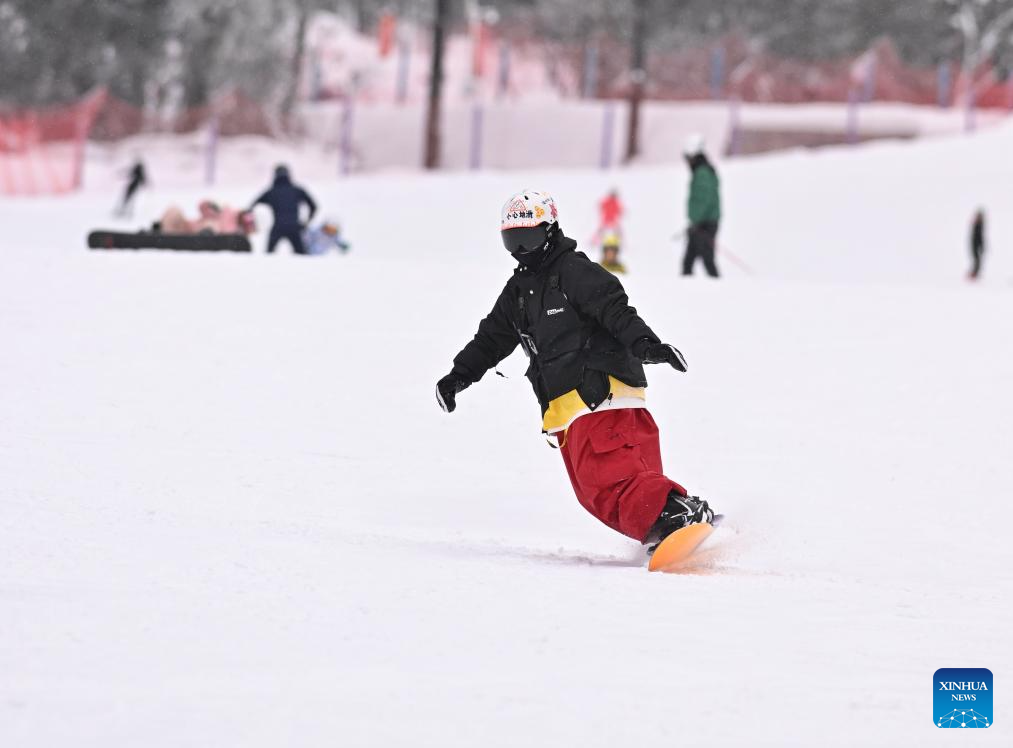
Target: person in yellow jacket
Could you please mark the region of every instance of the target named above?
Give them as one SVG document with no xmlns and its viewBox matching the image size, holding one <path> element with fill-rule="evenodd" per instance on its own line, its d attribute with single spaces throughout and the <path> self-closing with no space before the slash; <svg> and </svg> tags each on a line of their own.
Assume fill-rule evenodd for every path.
<svg viewBox="0 0 1013 748">
<path fill-rule="evenodd" d="M 625 265 L 619 261 L 620 241 L 617 232 L 610 232 L 605 235 L 602 244 L 602 259 L 599 264 L 611 273 L 619 275 L 627 272 Z"/>
</svg>

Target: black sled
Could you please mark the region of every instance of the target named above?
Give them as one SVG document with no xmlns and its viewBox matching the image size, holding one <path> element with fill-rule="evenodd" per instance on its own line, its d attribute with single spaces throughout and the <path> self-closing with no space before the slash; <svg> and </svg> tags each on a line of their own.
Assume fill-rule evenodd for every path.
<svg viewBox="0 0 1013 748">
<path fill-rule="evenodd" d="M 248 238 L 241 234 L 169 234 L 154 232 L 145 232 L 129 233 L 98 230 L 88 234 L 88 245 L 90 249 L 105 250 L 120 249 L 124 250 L 159 249 L 183 251 L 213 252 L 218 251 L 251 252 L 252 248 Z"/>
</svg>

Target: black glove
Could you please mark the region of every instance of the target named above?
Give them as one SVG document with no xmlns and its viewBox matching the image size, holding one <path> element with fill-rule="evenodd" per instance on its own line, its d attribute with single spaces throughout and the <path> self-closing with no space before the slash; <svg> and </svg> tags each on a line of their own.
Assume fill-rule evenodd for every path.
<svg viewBox="0 0 1013 748">
<path fill-rule="evenodd" d="M 456 408 L 456 394 L 467 388 L 471 383 L 452 373 L 438 380 L 436 387 L 436 395 L 438 403 L 442 410 L 448 413 L 453 412 Z"/>
<path fill-rule="evenodd" d="M 689 369 L 685 358 L 681 352 L 673 346 L 669 344 L 653 342 L 647 338 L 642 338 L 633 345 L 633 353 L 645 364 L 658 364 L 667 363 L 680 372 L 685 372 Z"/>
</svg>

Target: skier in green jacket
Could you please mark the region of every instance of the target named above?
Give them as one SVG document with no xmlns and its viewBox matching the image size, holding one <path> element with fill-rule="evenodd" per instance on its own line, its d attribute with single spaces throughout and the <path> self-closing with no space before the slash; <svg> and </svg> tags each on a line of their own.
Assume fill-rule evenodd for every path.
<svg viewBox="0 0 1013 748">
<path fill-rule="evenodd" d="M 682 274 L 688 276 L 693 274 L 693 269 L 697 259 L 702 259 L 707 273 L 712 277 L 718 277 L 719 273 L 715 261 L 716 241 L 721 215 L 719 187 L 719 180 L 716 171 L 707 158 L 704 149 L 704 141 L 701 135 L 692 135 L 687 139 L 684 155 L 692 173 L 688 203 L 689 227 L 686 234 L 687 244 L 683 263 Z"/>
</svg>

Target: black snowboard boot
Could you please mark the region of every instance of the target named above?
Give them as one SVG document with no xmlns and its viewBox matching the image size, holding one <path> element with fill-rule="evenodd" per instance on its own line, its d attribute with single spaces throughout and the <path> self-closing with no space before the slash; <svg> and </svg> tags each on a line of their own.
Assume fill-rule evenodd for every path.
<svg viewBox="0 0 1013 748">
<path fill-rule="evenodd" d="M 696 497 L 683 496 L 672 490 L 668 495 L 666 503 L 658 518 L 648 533 L 643 542 L 648 548 L 648 553 L 652 553 L 663 540 L 676 531 L 691 524 L 704 523 L 711 523 L 715 516 L 706 501 Z"/>
</svg>

